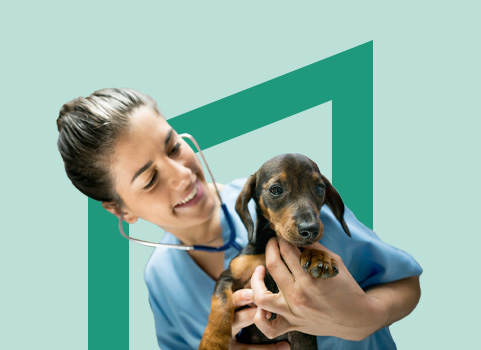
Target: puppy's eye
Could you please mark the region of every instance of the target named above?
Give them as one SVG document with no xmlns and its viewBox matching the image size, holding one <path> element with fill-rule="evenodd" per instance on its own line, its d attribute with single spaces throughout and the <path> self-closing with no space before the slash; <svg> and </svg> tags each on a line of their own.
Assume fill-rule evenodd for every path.
<svg viewBox="0 0 481 350">
<path fill-rule="evenodd" d="M 281 195 L 283 192 L 283 188 L 278 185 L 274 185 L 270 187 L 269 190 L 272 194 L 277 195 Z"/>
<path fill-rule="evenodd" d="M 322 195 L 322 194 L 324 191 L 325 185 L 321 184 L 318 184 L 315 188 L 315 190 L 318 195 Z"/>
</svg>

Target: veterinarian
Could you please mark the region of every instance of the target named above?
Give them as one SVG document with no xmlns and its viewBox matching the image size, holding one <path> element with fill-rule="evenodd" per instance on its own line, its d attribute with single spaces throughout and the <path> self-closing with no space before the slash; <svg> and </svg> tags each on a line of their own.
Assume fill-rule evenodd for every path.
<svg viewBox="0 0 481 350">
<path fill-rule="evenodd" d="M 75 186 L 84 194 L 101 202 L 106 210 L 133 225 L 139 217 L 151 222 L 167 231 L 162 239 L 164 243 L 221 246 L 229 239 L 230 230 L 212 184 L 206 182 L 200 162 L 193 151 L 169 125 L 158 109 L 155 101 L 143 93 L 128 89 L 104 89 L 65 104 L 61 109 L 57 122 L 59 132 L 58 147 L 64 161 L 67 174 Z M 231 349 L 290 349 L 286 342 L 267 345 L 245 345 L 235 342 L 235 336 L 242 328 L 254 323 L 270 338 L 295 329 L 316 336 L 319 349 L 396 349 L 387 326 L 409 314 L 415 307 L 420 297 L 419 276 L 423 270 L 410 255 L 383 242 L 369 229 L 360 223 L 347 207 L 344 216 L 353 238 L 347 237 L 327 206 L 323 206 L 321 217 L 328 238 L 317 246 L 335 257 L 339 267 L 339 276 L 326 280 L 308 278 L 299 264 L 299 249 L 280 239 L 269 240 L 266 252 L 267 267 L 281 291 L 277 294 L 268 293 L 263 282 L 265 267 L 258 267 L 253 275 L 250 287 L 234 293 L 235 307 L 250 306 L 235 313 Z M 223 252 L 183 251 L 161 248 L 155 249 L 145 269 L 145 280 L 148 288 L 150 304 L 154 315 L 158 344 L 164 350 L 197 349 L 207 322 L 215 280 L 239 251 L 232 246 Z M 234 208 L 236 199 L 246 179 L 242 179 L 220 187 L 222 198 L 233 221 L 236 233 L 235 242 L 242 247 L 247 243 L 247 233 Z M 267 320 L 270 312 L 279 314 L 274 321 Z M 252 202 L 249 209 L 255 219 L 255 209 Z"/>
</svg>

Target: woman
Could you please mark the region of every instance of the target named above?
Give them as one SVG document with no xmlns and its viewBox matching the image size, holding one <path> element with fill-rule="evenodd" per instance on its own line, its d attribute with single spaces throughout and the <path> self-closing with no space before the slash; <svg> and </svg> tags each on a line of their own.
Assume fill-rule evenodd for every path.
<svg viewBox="0 0 481 350">
<path fill-rule="evenodd" d="M 146 95 L 132 89 L 103 89 L 85 98 L 79 98 L 63 105 L 57 123 L 59 134 L 58 146 L 64 161 L 67 174 L 75 186 L 86 195 L 101 202 L 106 210 L 133 225 L 139 217 L 149 221 L 168 231 L 162 240 L 167 243 L 221 246 L 230 233 L 212 184 L 206 182 L 200 162 L 190 148 L 169 125 L 158 109 L 155 101 Z M 264 267 L 257 268 L 251 280 L 252 286 L 234 293 L 235 307 L 250 306 L 235 313 L 231 349 L 289 349 L 286 342 L 267 345 L 242 345 L 233 340 L 240 329 L 254 323 L 270 338 L 292 329 L 316 335 L 319 348 L 354 349 L 394 349 L 395 345 L 389 333 L 387 326 L 409 314 L 415 308 L 420 296 L 418 275 L 423 271 L 411 256 L 384 243 L 370 230 L 361 224 L 347 208 L 344 218 L 353 236 L 349 239 L 340 230 L 332 213 L 325 205 L 320 217 L 330 238 L 326 243 L 329 249 L 318 244 L 318 248 L 330 252 L 339 263 L 340 275 L 328 280 L 307 279 L 299 264 L 300 250 L 284 241 L 273 239 L 268 243 L 266 252 L 267 268 L 278 284 L 281 293 L 273 294 L 267 291 L 263 283 Z M 156 248 L 146 267 L 145 278 L 149 292 L 149 299 L 154 316 L 159 346 L 164 350 L 197 348 L 207 321 L 214 282 L 237 252 L 232 246 L 224 252 L 180 251 Z M 235 200 L 245 180 L 238 180 L 221 187 L 222 197 L 234 221 L 237 233 L 236 242 L 244 246 L 247 242 L 246 232 L 234 209 Z M 279 315 L 274 321 L 269 321 L 266 316 L 272 311 Z M 255 209 L 251 206 L 251 214 L 255 217 Z"/>
</svg>

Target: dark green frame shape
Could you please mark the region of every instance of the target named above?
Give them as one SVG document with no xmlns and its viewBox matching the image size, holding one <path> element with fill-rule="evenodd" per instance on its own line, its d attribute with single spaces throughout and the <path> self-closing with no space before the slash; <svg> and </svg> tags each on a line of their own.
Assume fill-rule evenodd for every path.
<svg viewBox="0 0 481 350">
<path fill-rule="evenodd" d="M 171 119 L 170 124 L 179 132 L 187 132 L 193 134 L 204 149 L 216 145 L 332 100 L 332 152 L 333 182 L 346 203 L 363 223 L 372 228 L 373 218 L 373 42 L 371 41 L 222 99 Z M 117 228 L 118 220 L 102 208 L 98 202 L 88 199 L 88 340 L 89 350 L 112 349 L 120 350 L 129 348 L 129 256 L 128 241 L 121 237 Z M 316 148 L 316 140 L 312 139 L 312 146 Z M 320 129 L 319 138 L 324 133 Z"/>
</svg>

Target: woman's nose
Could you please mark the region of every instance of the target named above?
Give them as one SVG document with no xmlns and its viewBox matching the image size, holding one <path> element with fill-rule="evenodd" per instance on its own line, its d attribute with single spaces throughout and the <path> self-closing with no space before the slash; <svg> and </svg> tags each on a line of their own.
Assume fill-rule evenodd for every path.
<svg viewBox="0 0 481 350">
<path fill-rule="evenodd" d="M 192 171 L 190 168 L 179 162 L 173 161 L 172 164 L 170 173 L 168 174 L 169 178 L 168 181 L 172 189 L 177 190 L 183 190 L 187 189 L 187 187 L 191 185 L 192 177 Z"/>
</svg>

